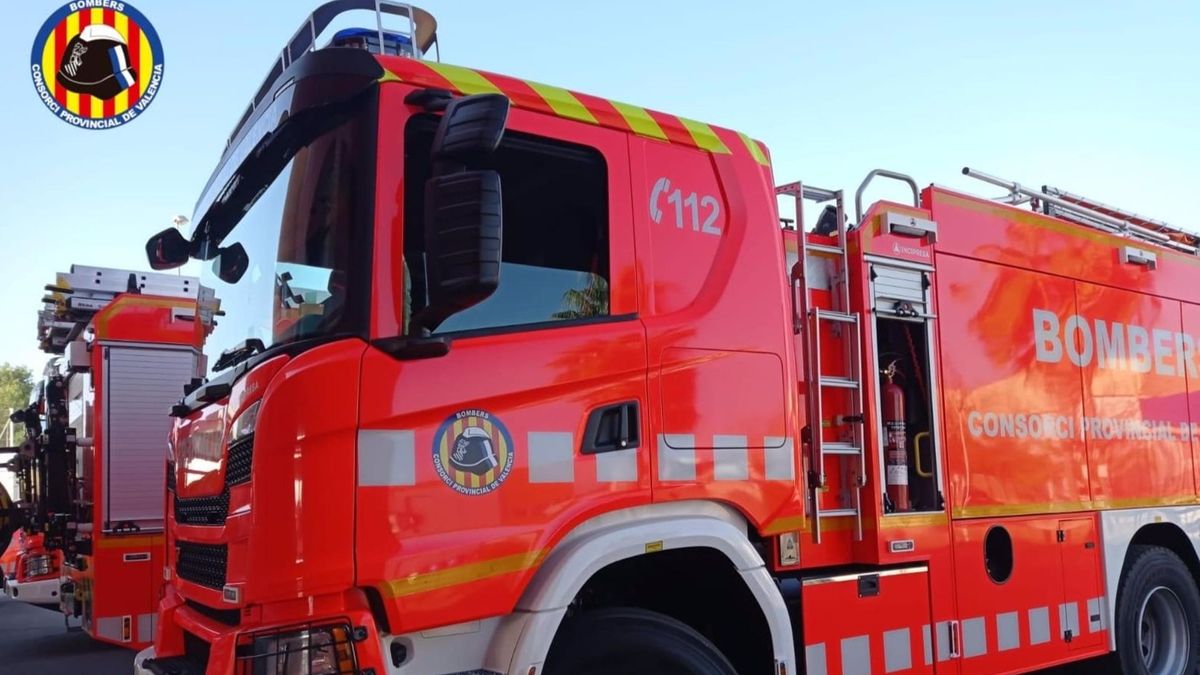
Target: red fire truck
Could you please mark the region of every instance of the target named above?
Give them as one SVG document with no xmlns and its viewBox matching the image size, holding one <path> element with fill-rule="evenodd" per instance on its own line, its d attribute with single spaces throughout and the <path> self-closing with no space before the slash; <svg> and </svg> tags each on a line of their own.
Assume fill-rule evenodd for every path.
<svg viewBox="0 0 1200 675">
<path fill-rule="evenodd" d="M 155 268 L 211 260 L 202 282 L 224 300 L 196 317 L 211 329 L 209 378 L 176 407 L 168 474 L 167 583 L 154 646 L 137 657 L 138 673 L 516 673 L 829 673 L 1018 673 L 1117 651 L 1127 673 L 1178 675 L 1194 672 L 1200 652 L 1200 514 L 1194 451 L 1200 419 L 1192 420 L 1200 314 L 1196 240 L 1164 224 L 1053 189 L 1032 190 L 972 171 L 1011 190 L 1005 201 L 985 200 L 875 170 L 855 193 L 853 215 L 842 191 L 774 182 L 767 148 L 744 134 L 624 103 L 428 59 L 437 35 L 431 16 L 402 4 L 345 1 L 322 5 L 294 35 L 241 119 L 198 203 L 192 236 L 165 230 L 146 244 Z M 909 185 L 912 202 L 862 201 L 881 177 Z M 342 10 L 379 6 L 367 29 L 325 30 Z M 407 29 L 386 32 L 382 21 L 399 16 Z"/>
<path fill-rule="evenodd" d="M 74 265 L 50 285 L 37 321 L 40 348 L 53 356 L 35 390 L 35 401 L 13 418 L 24 425 L 27 437 L 13 461 L 26 532 L 7 590 L 15 599 L 47 605 L 78 623 L 93 639 L 139 649 L 151 644 L 162 584 L 164 441 L 170 428 L 169 410 L 188 384 L 202 371 L 202 327 L 195 320 L 199 281 L 192 277 Z"/>
</svg>

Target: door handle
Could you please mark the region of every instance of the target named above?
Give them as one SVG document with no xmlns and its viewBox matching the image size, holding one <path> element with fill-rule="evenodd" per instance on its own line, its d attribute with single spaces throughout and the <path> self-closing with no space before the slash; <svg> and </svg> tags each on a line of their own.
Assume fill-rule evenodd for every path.
<svg viewBox="0 0 1200 675">
<path fill-rule="evenodd" d="M 581 447 L 581 454 L 593 454 L 637 448 L 640 444 L 640 426 L 639 405 L 637 401 L 627 401 L 596 408 L 589 414 Z"/>
</svg>

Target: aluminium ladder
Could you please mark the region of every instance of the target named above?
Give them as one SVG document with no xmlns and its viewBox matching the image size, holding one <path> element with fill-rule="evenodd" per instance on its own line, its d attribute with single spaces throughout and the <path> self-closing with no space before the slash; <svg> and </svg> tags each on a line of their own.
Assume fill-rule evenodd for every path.
<svg viewBox="0 0 1200 675">
<path fill-rule="evenodd" d="M 968 167 L 963 167 L 962 174 L 1005 189 L 1009 192 L 996 200 L 1013 206 L 1028 203 L 1042 213 L 1103 231 L 1148 242 L 1195 255 L 1200 254 L 1200 242 L 1196 234 L 1156 219 L 1150 218 L 1054 187 L 1044 185 L 1040 190 L 1029 188 L 1017 182 L 997 177 Z"/>
<path fill-rule="evenodd" d="M 855 541 L 863 538 L 861 489 L 865 486 L 865 447 L 863 433 L 862 328 L 859 315 L 851 311 L 848 275 L 847 232 L 842 191 L 823 190 L 797 182 L 777 187 L 776 194 L 795 198 L 799 259 L 791 273 L 794 297 L 799 296 L 799 306 L 794 328 L 797 334 L 805 333 L 804 373 L 807 391 L 808 431 L 810 462 L 808 478 L 814 540 L 821 543 L 822 519 L 853 518 L 855 522 Z M 805 230 L 803 208 L 805 199 L 818 203 L 835 202 L 837 223 L 836 245 L 809 243 Z M 830 258 L 835 263 L 830 285 L 835 305 L 832 310 L 817 308 L 810 295 L 808 267 L 810 259 L 822 263 Z M 824 395 L 830 391 L 844 391 L 849 399 L 848 409 L 834 423 L 850 428 L 850 433 L 835 441 L 824 439 Z M 822 325 L 831 325 L 845 349 L 843 362 L 849 365 L 848 373 L 828 374 L 822 371 Z M 822 493 L 830 486 L 825 466 L 829 457 L 836 458 L 841 468 L 839 479 L 842 502 L 837 509 L 823 509 L 821 502 Z"/>
</svg>

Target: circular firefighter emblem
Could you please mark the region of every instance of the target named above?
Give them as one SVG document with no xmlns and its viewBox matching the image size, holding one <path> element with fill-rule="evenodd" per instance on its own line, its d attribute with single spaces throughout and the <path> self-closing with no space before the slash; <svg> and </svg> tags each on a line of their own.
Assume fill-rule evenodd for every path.
<svg viewBox="0 0 1200 675">
<path fill-rule="evenodd" d="M 471 409 L 460 411 L 450 416 L 439 428 L 434 440 L 433 453 L 434 465 L 438 475 L 447 486 L 464 495 L 480 495 L 489 493 L 501 485 L 510 473 L 513 463 L 513 443 L 508 431 L 500 421 L 485 411 Z"/>
<path fill-rule="evenodd" d="M 105 129 L 122 125 L 140 115 L 156 96 L 163 73 L 163 50 L 156 31 L 146 18 L 132 6 L 119 0 L 75 0 L 62 7 L 47 19 L 35 38 L 31 54 L 31 74 L 36 91 L 45 105 L 61 119 L 75 126 L 90 129 Z"/>
</svg>

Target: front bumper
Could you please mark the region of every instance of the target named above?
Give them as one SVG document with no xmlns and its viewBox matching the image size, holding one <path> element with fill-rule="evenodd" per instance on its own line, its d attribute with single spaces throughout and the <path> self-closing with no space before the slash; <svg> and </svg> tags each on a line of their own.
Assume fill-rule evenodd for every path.
<svg viewBox="0 0 1200 675">
<path fill-rule="evenodd" d="M 250 614 L 243 610 L 224 620 L 200 609 L 203 603 L 193 601 L 190 605 L 172 584 L 167 584 L 159 607 L 155 647 L 140 652 L 135 659 L 134 673 L 149 675 L 230 675 L 242 667 L 239 649 L 255 638 L 291 632 L 309 626 L 336 625 L 345 626 L 353 637 L 353 649 L 359 673 L 372 670 L 378 675 L 387 672 L 381 640 L 365 596 L 356 589 L 341 593 L 257 605 Z"/>
<path fill-rule="evenodd" d="M 20 582 L 14 579 L 9 579 L 5 587 L 5 594 L 12 599 L 33 604 L 43 605 L 48 604 L 59 605 L 61 580 L 57 577 L 38 581 Z"/>
</svg>

